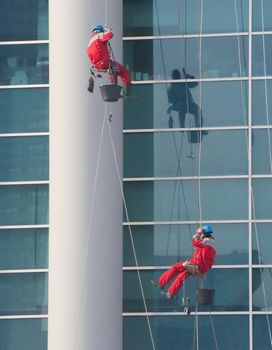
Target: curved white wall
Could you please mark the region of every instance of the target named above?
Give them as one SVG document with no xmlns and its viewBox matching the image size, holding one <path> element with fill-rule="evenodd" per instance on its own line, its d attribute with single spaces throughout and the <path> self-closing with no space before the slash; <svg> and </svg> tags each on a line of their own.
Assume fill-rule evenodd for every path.
<svg viewBox="0 0 272 350">
<path fill-rule="evenodd" d="M 89 62 L 86 51 L 91 28 L 97 24 L 105 24 L 105 2 L 97 0 L 81 0 L 75 1 L 51 0 L 49 6 L 50 72 L 50 196 L 49 271 L 49 328 L 48 349 L 83 350 L 122 350 L 122 199 L 109 136 L 107 123 L 105 127 L 101 153 L 101 159 L 94 202 L 93 220 L 89 231 L 91 204 L 94 193 L 94 180 L 98 156 L 99 140 L 103 120 L 104 106 L 97 83 L 93 96 L 86 90 L 89 73 Z M 108 21 L 115 33 L 112 43 L 116 59 L 120 60 L 122 56 L 122 0 L 115 0 L 113 5 L 108 0 Z M 117 103 L 108 103 L 108 109 L 113 115 L 111 126 L 121 172 L 122 160 L 122 100 Z M 90 246 L 85 260 L 86 246 Z"/>
</svg>

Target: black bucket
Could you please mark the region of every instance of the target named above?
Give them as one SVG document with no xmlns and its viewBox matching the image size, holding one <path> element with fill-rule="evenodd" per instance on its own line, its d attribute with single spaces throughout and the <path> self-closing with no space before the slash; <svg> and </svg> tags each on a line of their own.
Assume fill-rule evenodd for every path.
<svg viewBox="0 0 272 350">
<path fill-rule="evenodd" d="M 196 295 L 197 303 L 200 305 L 212 305 L 213 303 L 215 292 L 215 290 L 213 289 L 203 289 L 198 287 L 196 290 Z"/>
<path fill-rule="evenodd" d="M 118 101 L 119 98 L 123 96 L 120 95 L 122 88 L 122 87 L 118 85 L 102 85 L 104 86 L 100 86 L 100 88 L 103 100 L 106 102 L 114 102 Z"/>
</svg>

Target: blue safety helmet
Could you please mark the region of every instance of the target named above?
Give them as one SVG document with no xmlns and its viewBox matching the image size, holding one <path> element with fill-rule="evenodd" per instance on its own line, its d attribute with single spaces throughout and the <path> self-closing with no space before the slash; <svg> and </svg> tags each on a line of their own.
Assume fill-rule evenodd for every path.
<svg viewBox="0 0 272 350">
<path fill-rule="evenodd" d="M 212 234 L 213 232 L 213 230 L 211 226 L 207 225 L 206 225 L 202 227 L 202 230 L 204 234 Z"/>
<path fill-rule="evenodd" d="M 98 25 L 92 29 L 92 32 L 98 31 L 102 32 L 106 31 L 105 30 L 104 26 L 100 25 Z"/>
</svg>

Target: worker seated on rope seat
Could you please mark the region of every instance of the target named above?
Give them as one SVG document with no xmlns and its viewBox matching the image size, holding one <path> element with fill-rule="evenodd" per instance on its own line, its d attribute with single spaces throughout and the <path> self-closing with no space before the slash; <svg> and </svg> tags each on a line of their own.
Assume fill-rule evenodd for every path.
<svg viewBox="0 0 272 350">
<path fill-rule="evenodd" d="M 163 289 L 170 281 L 176 277 L 175 281 L 170 285 L 167 292 L 161 291 L 162 295 L 169 299 L 178 293 L 184 282 L 187 277 L 194 274 L 198 276 L 204 277 L 204 274 L 213 266 L 216 253 L 214 246 L 214 242 L 213 231 L 211 226 L 205 225 L 205 226 L 198 228 L 195 234 L 192 239 L 192 244 L 194 247 L 194 252 L 190 260 L 183 262 L 179 262 L 173 265 L 170 269 L 163 273 L 157 281 L 151 281 L 152 284 L 157 287 Z"/>
<path fill-rule="evenodd" d="M 97 26 L 93 28 L 89 43 L 87 48 L 87 52 L 91 62 L 94 69 L 100 70 L 104 70 L 109 71 L 110 77 L 109 75 L 110 81 L 114 84 L 118 83 L 117 82 L 118 75 L 121 79 L 126 95 L 131 95 L 131 80 L 129 71 L 122 65 L 116 61 L 112 60 L 110 56 L 110 52 L 108 44 L 110 39 L 113 37 L 113 31 L 101 25 L 97 25 Z M 93 86 L 89 86 L 88 90 L 92 93 Z M 89 81 L 89 85 L 93 82 Z"/>
</svg>

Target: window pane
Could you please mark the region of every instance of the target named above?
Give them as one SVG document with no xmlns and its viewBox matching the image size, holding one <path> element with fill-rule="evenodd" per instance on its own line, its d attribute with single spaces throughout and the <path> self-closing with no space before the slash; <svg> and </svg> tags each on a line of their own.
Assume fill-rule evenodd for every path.
<svg viewBox="0 0 272 350">
<path fill-rule="evenodd" d="M 169 225 L 159 225 L 131 226 L 132 235 L 137 255 L 138 264 L 141 266 L 168 266 L 173 264 L 177 261 L 185 261 L 192 253 L 191 239 L 196 229 L 196 225 L 177 225 L 171 224 Z M 215 240 L 215 244 L 217 251 L 217 255 L 215 261 L 216 264 L 248 264 L 248 226 L 244 224 L 213 224 Z M 132 249 L 130 234 L 127 226 L 124 226 L 124 266 L 134 266 L 136 265 Z"/>
<path fill-rule="evenodd" d="M 261 0 L 263 1 L 258 0 L 254 0 L 252 1 L 253 9 L 253 31 L 263 31 L 263 30 L 267 31 L 271 31 L 272 29 L 272 20 L 271 16 L 272 10 L 272 4 L 270 0 Z M 262 16 L 263 18 L 263 25 L 262 22 Z"/>
<path fill-rule="evenodd" d="M 253 310 L 258 311 L 271 311 L 272 307 L 272 301 L 271 278 L 271 268 L 253 268 L 252 273 L 252 284 L 253 306 Z"/>
<path fill-rule="evenodd" d="M 48 185 L 28 185 L 26 186 L 0 186 L 0 225 L 25 225 L 44 224 L 48 224 Z"/>
<path fill-rule="evenodd" d="M 14 85 L 37 84 L 48 84 L 48 44 L 33 44 L 31 45 L 0 45 L 0 85 Z"/>
<path fill-rule="evenodd" d="M 47 343 L 48 323 L 47 319 L 10 319 L 5 320 L 0 320 L 0 348 L 7 350 L 28 350 L 32 349 L 47 350 Z"/>
<path fill-rule="evenodd" d="M 253 218 L 258 219 L 271 219 L 272 217 L 271 211 L 272 203 L 272 179 L 254 179 L 252 183 L 253 188 L 254 200 L 253 214 Z"/>
<path fill-rule="evenodd" d="M 48 92 L 48 88 L 42 88 L 36 89 L 0 89 L 0 107 L 1 111 L 0 118 L 0 133 L 31 132 L 46 132 L 49 130 L 48 123 L 49 96 Z"/>
<path fill-rule="evenodd" d="M 192 38 L 187 40 L 181 39 L 173 39 L 124 41 L 124 51 L 125 63 L 131 72 L 133 80 L 158 80 L 171 79 L 171 73 L 173 69 L 177 69 L 182 70 L 182 66 L 187 68 L 185 70 L 199 78 L 199 56 L 200 44 L 199 39 Z M 201 50 L 202 68 L 201 77 L 206 78 L 235 77 L 247 75 L 247 37 L 241 37 L 238 39 L 235 35 L 234 37 L 225 37 L 203 38 L 201 42 Z M 238 52 L 238 46 L 241 51 L 239 56 Z"/>
<path fill-rule="evenodd" d="M 271 99 L 272 93 L 272 80 L 257 80 L 252 82 L 252 119 L 253 125 L 263 125 L 272 124 L 272 97 Z"/>
<path fill-rule="evenodd" d="M 2 270 L 9 269 L 9 270 L 16 269 L 33 269 L 48 268 L 48 229 L 18 229 L 14 230 L 0 230 L 0 266 Z"/>
<path fill-rule="evenodd" d="M 266 316 L 260 315 L 254 315 L 253 318 L 253 341 L 254 349 L 259 350 L 257 349 L 267 350 L 271 349 L 270 329 L 272 325 L 272 316 L 270 315 Z"/>
<path fill-rule="evenodd" d="M 199 97 L 200 85 L 196 87 L 194 83 L 187 83 L 188 91 L 188 96 L 191 96 L 190 100 L 186 98 L 186 83 L 172 83 L 177 87 L 177 97 L 181 104 L 184 108 L 177 111 L 171 110 L 172 123 L 174 128 L 178 128 L 181 126 L 179 119 L 181 118 L 186 127 L 192 127 L 194 124 L 194 115 L 199 110 L 198 115 L 202 114 L 202 126 L 206 127 L 213 126 L 245 125 L 247 122 L 247 82 L 237 81 L 229 81 L 225 82 L 201 82 L 201 102 Z M 169 119 L 170 115 L 167 112 L 169 105 L 167 94 L 167 90 L 170 88 L 170 84 L 148 84 L 144 85 L 134 85 L 133 90 L 138 97 L 137 102 L 127 99 L 124 103 L 124 129 L 161 128 L 170 128 Z"/>
<path fill-rule="evenodd" d="M 193 143 L 194 138 L 199 141 L 199 131 L 193 132 L 170 132 L 142 133 L 129 133 L 124 136 L 124 177 L 165 176 L 198 176 L 199 148 L 199 143 Z M 247 136 L 246 131 L 208 131 L 202 132 L 201 163 L 201 175 L 212 175 L 247 174 L 248 169 L 247 158 Z"/>
<path fill-rule="evenodd" d="M 193 180 L 162 181 L 125 182 L 125 193 L 130 221 L 164 221 L 197 220 L 198 212 L 199 208 L 198 203 L 198 180 L 192 181 Z M 201 196 L 202 220 L 208 221 L 215 220 L 226 220 L 248 219 L 247 190 L 247 180 L 240 179 L 234 180 L 201 180 Z M 180 196 L 175 196 L 175 188 L 178 184 L 180 187 Z"/>
<path fill-rule="evenodd" d="M 48 180 L 49 175 L 48 172 L 48 156 L 49 150 L 48 139 L 47 135 L 42 137 L 18 137 L 0 138 L 0 181 L 39 180 Z"/>
<path fill-rule="evenodd" d="M 206 288 L 210 288 L 215 289 L 214 303 L 211 309 L 214 311 L 243 311 L 248 310 L 249 306 L 248 297 L 248 269 L 235 269 L 211 269 L 206 275 Z M 166 270 L 157 270 L 153 271 L 143 270 L 140 274 L 145 296 L 147 307 L 149 312 L 158 312 L 183 311 L 182 302 L 182 298 L 184 293 L 183 288 L 185 288 L 185 294 L 190 296 L 190 304 L 193 311 L 195 308 L 195 289 L 199 284 L 198 279 L 192 276 L 188 278 L 179 293 L 171 300 L 164 298 L 161 294 L 159 289 L 154 287 L 150 282 L 151 279 L 156 280 Z M 144 307 L 137 271 L 130 271 L 126 270 L 123 276 L 124 285 L 123 296 L 123 304 L 124 312 L 144 312 Z M 203 305 L 199 305 L 199 311 L 207 311 L 210 307 Z M 228 281 L 228 291 L 226 294 L 226 281 Z"/>
<path fill-rule="evenodd" d="M 163 0 L 152 0 L 146 1 L 124 0 L 124 32 L 125 36 L 131 36 L 183 34 L 196 34 L 200 33 L 199 23 L 199 19 L 202 14 L 202 33 L 227 32 L 248 31 L 248 1 L 244 0 L 237 2 L 233 0 L 221 0 L 220 3 L 215 0 L 205 0 L 203 3 L 203 13 L 201 14 L 201 8 L 198 0 L 193 0 L 189 1 L 183 0 L 171 0 L 171 6 Z"/>
<path fill-rule="evenodd" d="M 0 41 L 11 41 L 44 39 L 48 39 L 48 0 L 1 0 L 0 25 Z"/>
<path fill-rule="evenodd" d="M 252 240 L 253 244 L 252 259 L 252 263 L 255 264 L 272 264 L 271 245 L 272 247 L 272 234 L 271 236 L 272 228 L 272 224 L 270 223 L 257 223 L 252 225 Z"/>
<path fill-rule="evenodd" d="M 252 64 L 253 70 L 253 76 L 271 76 L 272 74 L 272 63 L 270 57 L 271 59 L 272 51 L 272 35 L 265 35 L 264 38 L 264 42 L 263 40 L 263 36 L 261 35 L 255 35 L 257 36 L 253 36 L 252 40 L 253 50 L 253 60 Z M 265 52 L 265 59 L 263 53 L 263 52 Z"/>
<path fill-rule="evenodd" d="M 48 298 L 47 293 L 48 284 L 47 279 L 47 273 L 30 273 L 20 274 L 14 273 L 16 274 L 0 274 L 0 315 L 9 315 L 42 314 L 47 313 Z"/>
<path fill-rule="evenodd" d="M 212 318 L 208 316 L 199 316 L 199 349 L 206 350 L 216 348 L 215 339 L 216 338 L 219 350 L 249 349 L 249 331 L 248 316 L 212 316 Z M 165 349 L 180 350 L 183 344 L 186 349 L 194 349 L 196 337 L 194 332 L 195 326 L 195 321 L 194 317 L 178 316 L 153 316 L 149 318 L 153 332 L 153 336 L 156 349 L 161 350 Z M 152 346 L 146 317 L 123 317 L 123 349 L 128 350 L 151 349 Z M 213 326 L 215 333 L 216 337 L 214 337 L 213 330 Z"/>
<path fill-rule="evenodd" d="M 253 160 L 253 174 L 271 174 L 272 170 L 272 147 L 271 143 L 272 137 L 272 133 L 270 129 L 265 129 L 261 130 L 253 130 L 252 148 Z"/>
</svg>

